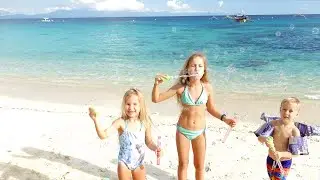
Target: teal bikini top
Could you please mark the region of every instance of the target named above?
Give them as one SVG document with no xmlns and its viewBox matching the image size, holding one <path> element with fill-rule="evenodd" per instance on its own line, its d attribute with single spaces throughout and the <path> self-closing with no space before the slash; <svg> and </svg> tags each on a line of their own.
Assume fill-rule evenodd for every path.
<svg viewBox="0 0 320 180">
<path fill-rule="evenodd" d="M 204 89 L 203 85 L 201 82 L 202 88 L 202 90 L 200 95 L 198 99 L 194 102 L 188 90 L 188 86 L 185 87 L 184 90 L 181 95 L 181 102 L 184 104 L 193 106 L 195 105 L 199 105 L 206 104 L 208 99 L 208 96 L 205 90 Z"/>
</svg>

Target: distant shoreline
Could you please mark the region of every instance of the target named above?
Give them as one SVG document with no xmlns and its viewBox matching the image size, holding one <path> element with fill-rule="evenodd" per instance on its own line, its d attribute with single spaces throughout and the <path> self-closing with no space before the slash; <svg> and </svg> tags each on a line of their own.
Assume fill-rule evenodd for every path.
<svg viewBox="0 0 320 180">
<path fill-rule="evenodd" d="M 221 14 L 199 15 L 157 15 L 151 16 L 153 15 L 135 16 L 102 16 L 104 15 L 98 16 L 88 16 L 68 17 L 59 17 L 54 15 L 42 14 L 32 15 L 16 14 L 12 14 L 14 15 L 10 15 L 0 16 L 0 20 L 12 20 L 37 19 L 41 19 L 45 17 L 52 19 L 104 19 L 123 18 L 125 19 L 130 18 L 168 18 L 172 17 L 177 18 L 182 17 L 180 18 L 191 17 L 207 17 L 209 18 L 213 16 L 216 17 L 223 17 L 227 15 L 235 15 L 233 14 L 224 14 L 226 15 Z M 252 16 L 301 16 L 305 16 L 303 15 L 310 16 L 316 16 L 320 15 L 320 14 L 315 14 L 311 13 L 309 14 L 305 13 L 307 14 L 247 14 L 245 15 Z M 23 16 L 25 17 L 20 17 Z"/>
</svg>

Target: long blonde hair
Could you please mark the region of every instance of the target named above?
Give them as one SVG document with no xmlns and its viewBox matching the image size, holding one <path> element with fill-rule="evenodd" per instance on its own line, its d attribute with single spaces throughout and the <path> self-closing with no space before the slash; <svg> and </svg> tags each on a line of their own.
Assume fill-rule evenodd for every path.
<svg viewBox="0 0 320 180">
<path fill-rule="evenodd" d="M 129 97 L 133 95 L 135 95 L 138 97 L 140 105 L 140 110 L 138 118 L 146 128 L 150 126 L 151 125 L 151 121 L 150 117 L 149 117 L 147 112 L 145 100 L 141 91 L 136 88 L 131 88 L 127 91 L 126 91 L 124 95 L 122 100 L 121 111 L 121 118 L 125 120 L 129 119 L 128 115 L 126 113 L 125 107 L 128 96 Z"/>
<path fill-rule="evenodd" d="M 209 82 L 208 73 L 208 69 L 207 71 L 208 64 L 206 56 L 203 53 L 199 52 L 195 52 L 186 60 L 179 74 L 179 76 L 184 75 L 188 75 L 187 69 L 188 69 L 190 62 L 191 61 L 197 57 L 199 57 L 203 59 L 204 67 L 204 73 L 200 81 L 204 83 L 208 83 Z M 181 84 L 185 86 L 189 84 L 190 80 L 189 81 L 189 77 L 180 77 L 177 82 L 177 84 Z M 177 94 L 177 101 L 181 106 L 181 100 L 179 96 Z"/>
</svg>

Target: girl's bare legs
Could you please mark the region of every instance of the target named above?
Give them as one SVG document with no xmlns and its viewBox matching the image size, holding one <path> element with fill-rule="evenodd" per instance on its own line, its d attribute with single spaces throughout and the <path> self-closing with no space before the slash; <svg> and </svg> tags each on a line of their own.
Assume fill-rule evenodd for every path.
<svg viewBox="0 0 320 180">
<path fill-rule="evenodd" d="M 133 180 L 145 180 L 146 178 L 146 171 L 144 166 L 143 165 L 139 167 L 132 171 Z"/>
<path fill-rule="evenodd" d="M 118 179 L 121 180 L 126 180 L 131 179 L 131 172 L 124 163 L 118 163 L 118 169 L 117 167 L 118 175 Z"/>
<path fill-rule="evenodd" d="M 187 178 L 187 172 L 189 160 L 189 156 L 190 142 L 186 137 L 177 130 L 176 133 L 176 143 L 178 155 L 179 160 L 178 173 L 178 180 L 186 180 Z"/>
<path fill-rule="evenodd" d="M 206 138 L 205 133 L 203 133 L 196 138 L 191 141 L 192 145 L 193 152 L 194 156 L 194 160 L 195 174 L 196 180 L 204 180 L 204 165 L 206 149 Z"/>
</svg>

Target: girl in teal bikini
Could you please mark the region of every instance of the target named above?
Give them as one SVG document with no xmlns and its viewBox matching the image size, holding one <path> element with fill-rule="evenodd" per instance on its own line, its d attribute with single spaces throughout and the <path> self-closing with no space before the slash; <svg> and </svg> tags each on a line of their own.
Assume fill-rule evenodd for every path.
<svg viewBox="0 0 320 180">
<path fill-rule="evenodd" d="M 178 82 L 165 92 L 159 93 L 159 84 L 160 84 L 169 77 L 166 75 L 156 75 L 152 93 L 152 102 L 157 103 L 166 100 L 176 95 L 178 102 L 181 106 L 181 113 L 177 124 L 176 139 L 176 143 L 179 160 L 178 173 L 178 180 L 187 180 L 187 171 L 189 158 L 190 140 L 194 156 L 195 176 L 197 180 L 204 180 L 204 165 L 206 146 L 205 127 L 206 129 L 205 112 L 206 110 L 213 116 L 232 127 L 236 126 L 236 121 L 233 119 L 227 118 L 225 114 L 220 114 L 214 105 L 213 92 L 212 85 L 208 82 L 207 63 L 206 57 L 200 53 L 195 53 L 189 57 L 185 63 L 179 77 Z"/>
</svg>

